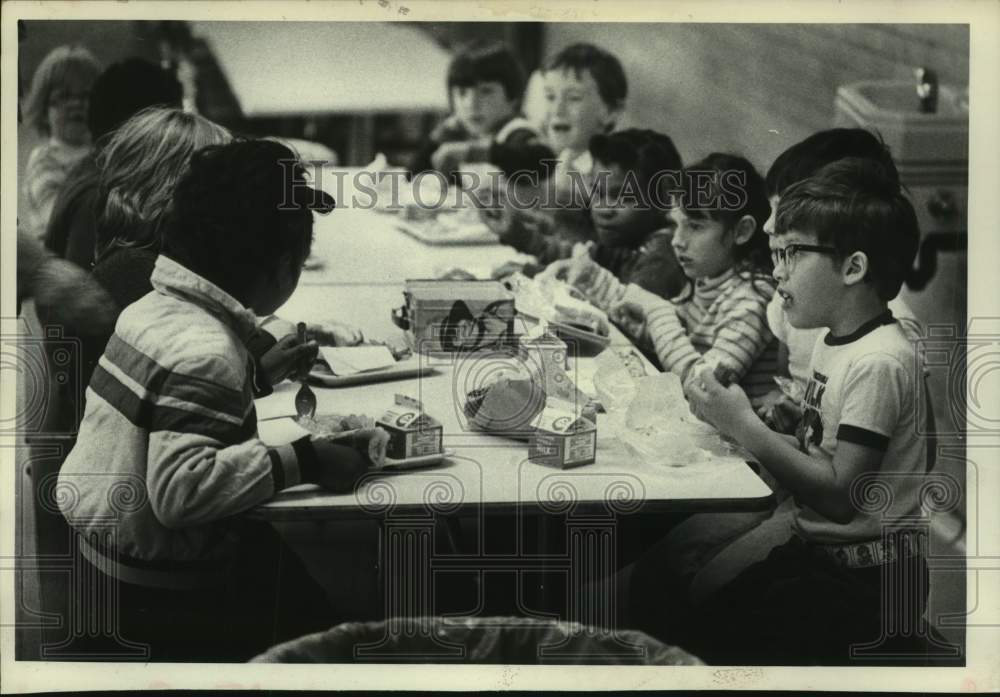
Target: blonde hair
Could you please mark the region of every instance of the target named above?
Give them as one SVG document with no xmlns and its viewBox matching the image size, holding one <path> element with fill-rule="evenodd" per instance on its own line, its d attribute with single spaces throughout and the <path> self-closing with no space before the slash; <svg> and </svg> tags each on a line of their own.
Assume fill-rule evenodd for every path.
<svg viewBox="0 0 1000 697">
<path fill-rule="evenodd" d="M 44 58 L 35 71 L 31 83 L 30 90 L 25 100 L 25 117 L 27 122 L 43 136 L 49 136 L 48 110 L 51 93 L 55 88 L 74 84 L 78 80 L 88 91 L 101 72 L 100 64 L 90 51 L 81 45 L 63 45 L 54 49 Z"/>
<path fill-rule="evenodd" d="M 229 143 L 231 135 L 227 129 L 199 115 L 173 108 L 151 107 L 139 112 L 114 131 L 96 159 L 101 172 L 97 208 L 97 255 L 101 256 L 114 247 L 153 247 L 159 245 L 161 228 L 170 210 L 175 186 L 187 169 L 194 152 L 209 145 Z"/>
</svg>

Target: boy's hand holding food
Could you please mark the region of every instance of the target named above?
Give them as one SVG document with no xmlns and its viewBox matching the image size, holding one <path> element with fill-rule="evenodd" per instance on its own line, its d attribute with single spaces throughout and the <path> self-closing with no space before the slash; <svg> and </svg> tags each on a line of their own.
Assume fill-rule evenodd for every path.
<svg viewBox="0 0 1000 697">
<path fill-rule="evenodd" d="M 693 377 L 687 382 L 686 391 L 693 412 L 700 418 L 707 420 L 722 433 L 739 441 L 739 435 L 749 419 L 753 421 L 757 418 L 745 393 L 734 381 L 727 386 L 722 384 L 716 374 L 716 368 L 706 365 Z"/>
</svg>

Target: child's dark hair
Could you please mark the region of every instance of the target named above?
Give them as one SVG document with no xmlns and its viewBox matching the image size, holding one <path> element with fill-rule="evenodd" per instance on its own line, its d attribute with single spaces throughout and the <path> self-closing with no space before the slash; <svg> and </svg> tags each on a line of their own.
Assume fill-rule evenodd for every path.
<svg viewBox="0 0 1000 697">
<path fill-rule="evenodd" d="M 775 220 L 775 234 L 780 235 L 792 230 L 815 235 L 819 243 L 833 246 L 841 260 L 857 250 L 866 254 L 869 266 L 866 279 L 873 283 L 880 299 L 887 301 L 895 297 L 912 265 L 919 245 L 919 229 L 914 208 L 902 192 L 897 178 L 877 161 L 864 158 L 844 158 L 823 167 L 814 176 L 793 185 L 782 195 Z"/>
<path fill-rule="evenodd" d="M 188 170 L 176 187 L 171 216 L 164 238 L 164 253 L 220 287 L 241 302 L 246 302 L 249 289 L 263 275 L 275 275 L 288 258 L 296 265 L 303 264 L 310 251 L 313 225 L 312 211 L 329 212 L 334 204 L 332 197 L 307 185 L 304 170 L 293 152 L 286 146 L 269 140 L 250 140 L 206 147 L 194 154 Z"/>
<path fill-rule="evenodd" d="M 649 190 L 649 185 L 660 178 L 656 176 L 662 172 L 672 173 L 668 176 L 678 177 L 682 169 L 681 158 L 672 140 L 669 136 L 647 129 L 626 129 L 609 134 L 599 134 L 592 137 L 589 143 L 589 150 L 593 159 L 606 164 L 618 165 L 626 172 L 634 172 L 640 189 L 641 202 L 643 206 L 656 206 L 660 198 L 657 192 Z"/>
<path fill-rule="evenodd" d="M 584 70 L 589 71 L 597 85 L 602 101 L 610 108 L 618 108 L 623 106 L 628 93 L 628 83 L 621 63 L 614 55 L 590 43 L 576 43 L 565 48 L 552 57 L 546 66 L 545 71 L 572 69 L 578 78 Z"/>
<path fill-rule="evenodd" d="M 773 268 L 767 235 L 764 231 L 764 225 L 770 216 L 771 210 L 763 179 L 754 166 L 742 156 L 721 153 L 713 153 L 685 169 L 680 200 L 680 205 L 686 216 L 693 218 L 707 218 L 720 222 L 728 229 L 736 225 L 739 220 L 748 214 L 755 222 L 754 232 L 748 241 L 736 247 L 734 251 L 738 267 L 762 274 L 770 275 Z"/>
<path fill-rule="evenodd" d="M 110 65 L 94 82 L 91 92 L 88 115 L 88 124 L 94 141 L 111 132 L 135 114 L 147 107 L 156 106 L 178 108 L 182 107 L 183 89 L 176 77 L 158 66 L 142 58 L 132 58 Z"/>
<path fill-rule="evenodd" d="M 447 84 L 450 100 L 452 89 L 456 87 L 472 87 L 481 82 L 497 82 L 501 84 L 508 100 L 517 100 L 520 104 L 526 81 L 524 69 L 514 53 L 503 43 L 474 42 L 461 49 L 453 58 L 449 66 L 447 77 Z"/>
<path fill-rule="evenodd" d="M 888 177 L 898 182 L 899 175 L 888 148 L 878 136 L 869 131 L 858 128 L 836 128 L 818 132 L 790 147 L 778 156 L 767 172 L 766 181 L 768 196 L 780 196 L 791 185 L 813 175 L 824 166 L 838 160 L 849 157 L 873 159 L 880 164 Z"/>
</svg>

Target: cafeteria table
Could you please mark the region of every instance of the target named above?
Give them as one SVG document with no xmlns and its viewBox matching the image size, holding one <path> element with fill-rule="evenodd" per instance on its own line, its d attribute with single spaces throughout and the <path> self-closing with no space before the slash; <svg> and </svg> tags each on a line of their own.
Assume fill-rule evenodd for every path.
<svg viewBox="0 0 1000 697">
<path fill-rule="evenodd" d="M 504 367 L 505 356 L 448 359 L 417 355 L 412 359 L 429 372 L 420 377 L 339 388 L 312 387 L 318 398 L 318 413 L 363 413 L 377 418 L 399 393 L 417 398 L 444 427 L 443 446 L 452 454 L 438 466 L 395 473 L 370 473 L 352 494 L 332 494 L 310 484 L 288 489 L 250 514 L 278 525 L 328 521 L 333 524 L 376 519 L 380 527 L 379 574 L 384 590 L 384 615 L 434 614 L 430 589 L 438 575 L 456 571 L 502 569 L 519 573 L 562 572 L 567 588 L 613 571 L 616 543 L 624 522 L 638 513 L 676 515 L 698 512 L 763 510 L 773 503 L 773 493 L 738 453 L 728 452 L 720 439 L 711 459 L 684 467 L 657 466 L 638 461 L 617 440 L 598 433 L 597 461 L 590 465 L 562 471 L 527 461 L 528 443 L 470 430 L 460 407 L 474 375 Z M 297 291 L 277 314 L 291 320 L 336 319 L 357 325 L 369 336 L 385 337 L 400 331 L 391 323 L 390 310 L 403 304 L 402 286 L 407 278 L 428 278 L 451 266 L 481 269 L 521 258 L 514 250 L 498 244 L 469 247 L 428 246 L 398 231 L 393 215 L 347 206 L 317 219 L 313 255 L 324 262 L 321 269 L 304 272 Z M 296 384 L 286 383 L 257 403 L 260 435 L 267 443 L 281 444 L 302 434 L 293 421 Z M 495 516 L 513 518 L 518 527 L 517 550 L 512 554 L 490 555 L 479 542 L 461 541 L 459 520 L 475 519 L 478 529 Z M 568 371 L 582 391 L 593 393 L 594 353 L 583 349 L 576 356 L 571 349 Z M 607 625 L 601 603 L 570 602 L 570 619 L 590 625 Z M 537 549 L 521 548 L 521 524 L 540 519 Z M 628 348 L 632 344 L 614 328 L 611 348 Z M 435 542 L 443 526 L 448 543 L 445 554 Z M 528 613 L 528 601 L 518 600 L 518 607 Z M 554 518 L 565 519 L 565 526 L 551 526 Z"/>
</svg>

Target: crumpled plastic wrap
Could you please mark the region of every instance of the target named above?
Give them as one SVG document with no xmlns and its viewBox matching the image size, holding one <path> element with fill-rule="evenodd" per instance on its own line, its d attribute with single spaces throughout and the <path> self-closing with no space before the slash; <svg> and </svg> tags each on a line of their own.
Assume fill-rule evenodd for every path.
<svg viewBox="0 0 1000 697">
<path fill-rule="evenodd" d="M 590 304 L 580 293 L 564 282 L 554 278 L 544 277 L 528 278 L 518 272 L 505 279 L 504 284 L 515 294 L 515 306 L 518 312 L 549 321 L 572 325 L 606 336 L 609 332 L 609 324 L 607 316 L 604 312 Z"/>
<path fill-rule="evenodd" d="M 657 373 L 653 375 L 640 375 L 626 353 L 607 350 L 597 357 L 598 368 L 594 378 L 595 389 L 606 412 L 598 418 L 598 446 L 616 438 L 636 457 L 647 464 L 678 467 L 692 465 L 728 451 L 713 427 L 699 420 L 691 414 L 678 377 L 671 373 Z"/>
</svg>

